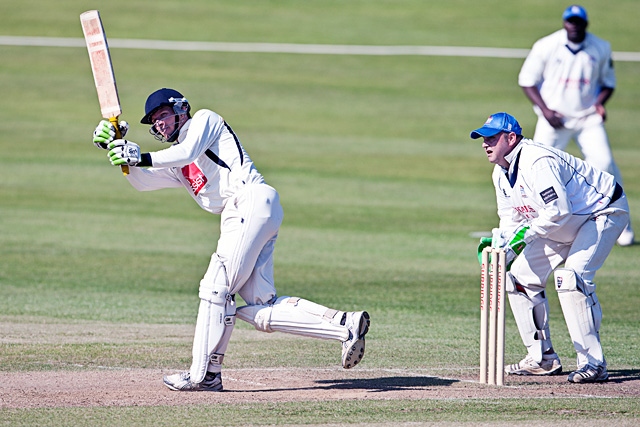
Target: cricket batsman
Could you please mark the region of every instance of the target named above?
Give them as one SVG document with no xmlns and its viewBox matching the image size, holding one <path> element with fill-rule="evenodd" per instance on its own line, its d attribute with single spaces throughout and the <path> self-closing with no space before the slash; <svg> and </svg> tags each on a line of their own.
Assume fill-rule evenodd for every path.
<svg viewBox="0 0 640 427">
<path fill-rule="evenodd" d="M 364 356 L 366 336 L 370 323 L 367 311 L 349 312 L 332 309 L 298 297 L 277 296 L 274 282 L 273 261 L 274 248 L 283 216 L 278 192 L 266 183 L 230 126 L 220 115 L 208 109 L 201 109 L 191 116 L 191 106 L 185 97 L 175 89 L 162 88 L 148 96 L 141 124 L 150 125 L 150 132 L 157 140 L 172 144 L 166 149 L 144 154 L 136 143 L 122 139 L 114 140 L 115 128 L 109 121 L 102 120 L 93 133 L 93 141 L 98 147 L 107 148 L 111 165 L 130 165 L 130 173 L 125 177 L 133 187 L 140 191 L 183 187 L 203 210 L 221 216 L 220 235 L 209 265 L 199 285 L 199 304 L 192 350 L 192 363 L 189 370 L 164 377 L 164 383 L 169 389 L 179 391 L 222 391 L 222 364 L 237 317 L 253 325 L 257 330 L 270 333 L 277 331 L 308 337 L 340 341 L 342 345 L 342 367 L 348 369 L 359 363 Z M 247 305 L 236 309 L 235 295 L 240 295 Z M 129 125 L 122 124 L 123 137 Z"/>
</svg>

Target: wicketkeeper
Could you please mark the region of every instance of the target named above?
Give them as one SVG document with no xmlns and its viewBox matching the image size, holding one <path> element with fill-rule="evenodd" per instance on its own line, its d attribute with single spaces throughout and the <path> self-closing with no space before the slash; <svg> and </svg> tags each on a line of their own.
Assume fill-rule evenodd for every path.
<svg viewBox="0 0 640 427">
<path fill-rule="evenodd" d="M 164 88 L 156 91 L 148 97 L 141 123 L 150 125 L 150 133 L 158 140 L 173 144 L 166 149 L 149 153 L 141 153 L 139 145 L 123 139 L 114 140 L 115 130 L 110 121 L 101 121 L 94 132 L 93 141 L 99 148 L 106 148 L 112 165 L 128 165 L 132 168 L 126 177 L 132 186 L 141 192 L 165 188 L 184 187 L 198 204 L 207 212 L 221 215 L 220 234 L 217 247 L 199 287 L 200 304 L 195 329 L 191 370 L 163 377 L 165 385 L 172 390 L 189 391 L 219 391 L 223 390 L 221 372 L 224 355 L 237 317 L 252 324 L 257 330 L 268 332 L 278 331 L 309 337 L 342 341 L 342 365 L 346 370 L 359 363 L 364 355 L 365 338 L 370 322 L 367 311 L 346 312 L 328 308 L 302 298 L 276 295 L 273 271 L 273 253 L 283 214 L 277 191 L 265 182 L 233 131 L 223 118 L 211 110 L 201 109 L 191 117 L 188 100 L 176 90 Z M 237 293 L 248 305 L 236 309 L 235 300 Z M 123 137 L 129 126 L 122 121 L 120 125 Z"/>
<path fill-rule="evenodd" d="M 505 287 L 518 329 L 528 354 L 521 362 L 504 367 L 507 374 L 526 375 L 553 375 L 562 373 L 561 362 L 552 345 L 548 322 L 549 305 L 546 294 L 546 283 L 551 272 L 567 326 L 577 354 L 577 369 L 569 374 L 568 381 L 578 383 L 608 380 L 607 365 L 600 342 L 599 331 L 603 312 L 596 294 L 595 273 L 600 269 L 629 220 L 629 211 L 627 199 L 622 188 L 611 174 L 597 170 L 583 161 L 560 150 L 523 138 L 521 126 L 513 116 L 501 111 L 489 117 L 483 126 L 469 133 L 472 139 L 483 138 L 482 146 L 489 161 L 495 165 L 492 176 L 496 192 L 499 228 L 494 230 L 491 245 L 506 249 L 508 271 Z"/>
</svg>

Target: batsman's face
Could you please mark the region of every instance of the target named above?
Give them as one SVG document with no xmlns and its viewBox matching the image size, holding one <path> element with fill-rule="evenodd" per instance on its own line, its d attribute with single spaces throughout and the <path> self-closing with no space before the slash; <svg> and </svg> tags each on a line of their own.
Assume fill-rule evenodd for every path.
<svg viewBox="0 0 640 427">
<path fill-rule="evenodd" d="M 172 107 L 166 106 L 159 109 L 151 116 L 151 120 L 155 128 L 160 134 L 166 138 L 172 135 L 175 130 L 176 126 L 175 117 L 176 115 Z"/>
<path fill-rule="evenodd" d="M 515 133 L 500 132 L 492 137 L 483 137 L 483 142 L 482 146 L 490 163 L 497 164 L 503 167 L 508 168 L 509 165 L 505 158 L 511 151 L 514 145 L 512 145 L 512 139 L 517 139 Z"/>
</svg>

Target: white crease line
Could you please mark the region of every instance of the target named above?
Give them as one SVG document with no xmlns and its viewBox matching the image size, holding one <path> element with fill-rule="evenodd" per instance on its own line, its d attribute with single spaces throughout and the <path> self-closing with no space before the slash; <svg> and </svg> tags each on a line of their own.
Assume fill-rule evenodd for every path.
<svg viewBox="0 0 640 427">
<path fill-rule="evenodd" d="M 266 387 L 267 385 L 262 383 L 251 381 L 237 379 L 226 375 L 224 376 L 223 377 L 223 381 L 230 381 L 234 382 L 243 383 L 251 385 L 258 386 Z"/>
<path fill-rule="evenodd" d="M 113 38 L 108 40 L 111 48 L 118 48 L 159 50 L 252 53 L 279 53 L 345 55 L 396 56 L 404 55 L 425 56 L 482 57 L 487 58 L 525 58 L 530 49 L 478 47 L 439 46 L 388 46 L 313 44 L 262 43 L 217 42 L 128 39 Z M 11 46 L 68 47 L 87 47 L 83 38 L 44 37 L 24 36 L 0 36 L 0 45 Z M 617 61 L 640 62 L 640 52 L 613 52 L 613 59 Z"/>
</svg>

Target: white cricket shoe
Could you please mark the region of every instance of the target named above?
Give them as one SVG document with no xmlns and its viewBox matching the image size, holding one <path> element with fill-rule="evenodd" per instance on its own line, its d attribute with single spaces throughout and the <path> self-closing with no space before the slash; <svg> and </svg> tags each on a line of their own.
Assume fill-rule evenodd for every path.
<svg viewBox="0 0 640 427">
<path fill-rule="evenodd" d="M 629 224 L 623 231 L 617 240 L 617 244 L 622 247 L 626 246 L 630 246 L 634 244 L 635 239 L 635 235 L 633 230 Z"/>
<path fill-rule="evenodd" d="M 551 358 L 544 359 L 539 363 L 533 360 L 530 355 L 528 355 L 518 363 L 505 366 L 505 373 L 511 375 L 521 375 L 526 376 L 535 375 L 542 376 L 557 375 L 562 372 L 562 368 L 559 357 L 555 353 L 552 355 L 544 355 Z"/>
<path fill-rule="evenodd" d="M 602 365 L 598 367 L 588 364 L 583 367 L 569 374 L 568 378 L 567 378 L 569 382 L 578 383 L 599 382 L 608 381 L 608 374 L 606 366 Z"/>
<path fill-rule="evenodd" d="M 346 318 L 345 325 L 349 331 L 349 338 L 342 343 L 342 366 L 346 369 L 350 369 L 359 363 L 363 358 L 365 350 L 365 336 L 368 331 L 370 324 L 370 315 L 365 311 L 359 312 L 350 312 L 346 313 Z"/>
<path fill-rule="evenodd" d="M 204 379 L 201 383 L 193 383 L 190 379 L 190 371 L 186 371 L 180 373 L 167 376 L 164 376 L 163 381 L 166 386 L 170 389 L 176 391 L 222 391 L 223 389 L 221 377 L 221 373 L 217 373 L 207 372 Z"/>
</svg>

